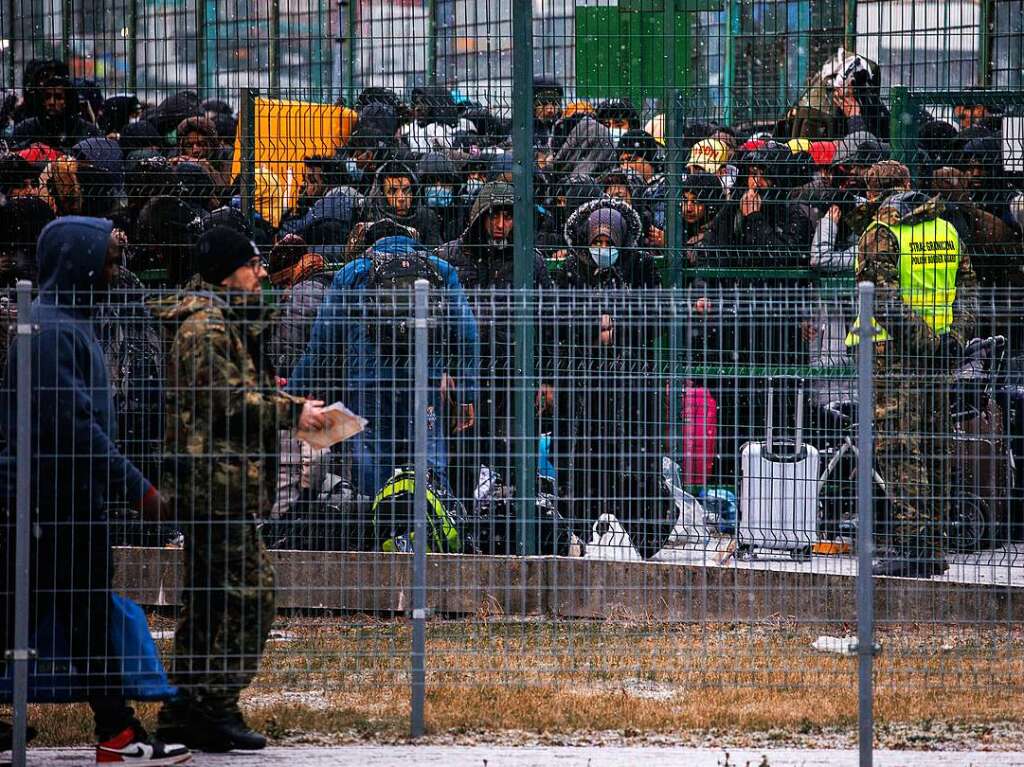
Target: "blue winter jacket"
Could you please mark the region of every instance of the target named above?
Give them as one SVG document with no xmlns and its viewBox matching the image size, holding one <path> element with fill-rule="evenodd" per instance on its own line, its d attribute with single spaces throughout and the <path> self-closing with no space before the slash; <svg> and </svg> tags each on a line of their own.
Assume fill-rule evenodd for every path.
<svg viewBox="0 0 1024 767">
<path fill-rule="evenodd" d="M 371 337 L 368 323 L 361 318 L 368 305 L 361 300 L 373 265 L 369 257 L 363 257 L 350 262 L 336 273 L 315 321 L 307 349 L 290 376 L 288 386 L 289 392 L 313 395 L 327 402 L 342 401 L 350 403 L 361 393 L 372 392 L 388 381 L 411 382 L 412 369 L 381 358 Z M 434 256 L 428 256 L 445 282 L 448 328 L 448 356 L 431 352 L 429 366 L 432 389 L 439 385 L 442 373 L 447 373 L 457 381 L 459 403 L 475 403 L 478 389 L 480 346 L 477 324 L 454 267 Z M 421 247 L 408 237 L 389 237 L 376 242 L 375 252 L 397 256 L 413 252 Z"/>
<path fill-rule="evenodd" d="M 137 506 L 151 485 L 116 446 L 116 423 L 106 362 L 93 323 L 93 291 L 100 288 L 112 224 L 110 220 L 82 217 L 62 217 L 45 226 L 37 244 L 40 290 L 32 306 L 32 427 L 34 496 L 44 517 L 85 522 L 100 515 L 112 495 Z M 16 443 L 17 408 L 16 385 L 19 356 L 16 339 L 9 354 L 5 390 L 12 393 L 2 416 L 8 454 L 13 455 Z"/>
</svg>

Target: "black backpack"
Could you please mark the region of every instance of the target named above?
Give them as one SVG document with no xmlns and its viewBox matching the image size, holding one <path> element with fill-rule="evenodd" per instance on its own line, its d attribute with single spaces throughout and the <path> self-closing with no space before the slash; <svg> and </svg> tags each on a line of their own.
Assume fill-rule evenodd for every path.
<svg viewBox="0 0 1024 767">
<path fill-rule="evenodd" d="M 444 341 L 442 329 L 447 324 L 445 300 L 446 283 L 437 266 L 430 260 L 426 251 L 399 254 L 387 253 L 376 253 L 371 250 L 368 255 L 371 261 L 371 267 L 366 284 L 368 310 L 366 318 L 368 323 L 370 339 L 376 344 L 378 353 L 398 359 L 407 357 L 412 346 L 414 333 L 414 284 L 424 278 L 430 285 L 428 304 L 428 326 L 430 330 L 429 343 L 433 346 Z"/>
</svg>

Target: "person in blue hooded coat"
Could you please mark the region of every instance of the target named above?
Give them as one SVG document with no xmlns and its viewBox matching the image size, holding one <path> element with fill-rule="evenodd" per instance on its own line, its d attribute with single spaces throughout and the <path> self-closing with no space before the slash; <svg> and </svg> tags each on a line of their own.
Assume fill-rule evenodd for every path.
<svg viewBox="0 0 1024 767">
<path fill-rule="evenodd" d="M 71 216 L 55 220 L 42 229 L 37 246 L 40 289 L 31 311 L 31 359 L 21 360 L 16 342 L 9 353 L 4 392 L 16 392 L 17 369 L 24 363 L 32 366 L 32 498 L 37 524 L 33 541 L 32 622 L 48 614 L 67 631 L 81 687 L 67 691 L 72 698 L 86 696 L 94 712 L 98 758 L 150 764 L 178 764 L 188 760 L 188 749 L 151 741 L 122 695 L 119 667 L 108 633 L 113 569 L 107 502 L 117 499 L 142 510 L 145 516 L 160 518 L 165 505 L 158 491 L 122 453 L 117 444 L 117 427 L 107 366 L 94 321 L 95 306 L 110 286 L 122 254 L 110 220 Z M 17 400 L 9 395 L 0 416 L 4 444 L 9 455 L 17 443 Z"/>
<path fill-rule="evenodd" d="M 375 338 L 375 301 L 382 292 L 371 286 L 374 264 L 415 254 L 430 261 L 443 284 L 431 289 L 443 308 L 443 344 L 431 343 L 428 439 L 428 463 L 438 481 L 446 484 L 447 458 L 445 432 L 447 416 L 454 407 L 452 431 L 461 434 L 474 426 L 480 362 L 480 344 L 477 324 L 455 269 L 444 260 L 428 254 L 413 238 L 404 236 L 389 236 L 375 242 L 364 254 L 337 271 L 312 329 L 309 345 L 288 379 L 287 391 L 297 394 L 314 393 L 325 402 L 341 401 L 370 422 L 366 430 L 351 440 L 357 490 L 371 497 L 383 487 L 395 468 L 412 461 L 414 370 L 408 356 L 386 353 L 379 337 Z"/>
</svg>

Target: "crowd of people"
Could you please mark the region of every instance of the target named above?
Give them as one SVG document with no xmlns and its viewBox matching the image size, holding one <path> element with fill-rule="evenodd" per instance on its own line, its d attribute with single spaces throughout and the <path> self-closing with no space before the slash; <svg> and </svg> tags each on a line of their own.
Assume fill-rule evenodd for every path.
<svg viewBox="0 0 1024 767">
<path fill-rule="evenodd" d="M 943 549 L 930 525 L 941 512 L 924 507 L 930 481 L 947 482 L 925 460 L 934 450 L 911 435 L 943 433 L 942 419 L 894 379 L 945 375 L 956 354 L 974 335 L 999 332 L 1020 348 L 1022 308 L 989 317 L 978 307 L 977 286 L 1014 287 L 1023 283 L 1024 182 L 1004 169 L 1000 115 L 967 103 L 948 121 L 924 112 L 914 116 L 917 141 L 906 164 L 891 157 L 888 112 L 873 83 L 853 77 L 834 91 L 825 126 L 803 136 L 795 124 L 729 126 L 685 115 L 679 137 L 665 136 L 665 114 L 642 115 L 627 99 L 571 100 L 557 81 L 534 81 L 533 171 L 533 288 L 555 297 L 540 313 L 529 391 L 523 394 L 512 301 L 498 298 L 515 280 L 516 198 L 510 122 L 502 112 L 436 87 L 415 88 L 407 100 L 392 90 L 367 87 L 354 102 L 358 122 L 335 154 L 306 157 L 295 198 L 273 166 L 255 168 L 250 214 L 241 179 L 232 175 L 237 121 L 234 105 L 183 91 L 153 105 L 73 80 L 63 62 L 46 60 L 26 66 L 23 93 L 8 97 L 0 114 L 0 285 L 27 278 L 40 289 L 34 312 L 38 473 L 61 475 L 70 460 L 77 479 L 39 501 L 54 538 L 36 553 L 51 562 L 53 581 L 35 585 L 59 594 L 110 590 L 109 530 L 96 531 L 109 495 L 184 531 L 187 577 L 172 674 L 182 692 L 160 712 L 160 741 L 151 741 L 120 696 L 91 697 L 104 761 L 130 761 L 140 742 L 139 763 L 181 763 L 189 747 L 213 750 L 262 747 L 238 709 L 238 694 L 251 680 L 273 616 L 273 574 L 255 520 L 287 518 L 316 487 L 315 469 L 337 458 L 339 450 L 314 450 L 294 436 L 293 427 L 316 429 L 325 422 L 324 403 L 343 402 L 370 424 L 343 447 L 346 486 L 375 524 L 371 547 L 407 551 L 412 539 L 399 514 L 384 522 L 386 503 L 412 491 L 401 469 L 410 463 L 413 427 L 410 306 L 395 299 L 420 278 L 431 284 L 432 310 L 428 443 L 432 506 L 440 523 L 433 550 L 498 550 L 495 540 L 465 519 L 515 496 L 519 455 L 535 448 L 516 443 L 516 400 L 533 404 L 545 447 L 537 463 L 565 535 L 542 530 L 542 545 L 560 554 L 579 550 L 591 522 L 606 513 L 647 522 L 643 499 L 660 498 L 669 377 L 656 362 L 678 346 L 689 363 L 801 362 L 819 368 L 848 366 L 859 338 L 846 301 L 819 295 L 808 273 L 854 274 L 896 294 L 878 304 L 876 343 L 895 338 L 904 350 L 882 358 L 880 407 L 905 412 L 899 439 L 877 445 L 882 472 L 912 488 L 898 505 L 898 559 L 888 574 L 935 574 Z M 665 266 L 713 268 L 690 278 L 684 337 L 670 339 L 673 314 L 656 289 L 669 285 Z M 733 377 L 715 391 L 724 424 L 743 422 L 761 382 Z M 739 443 L 760 433 L 762 423 L 746 423 L 718 447 L 718 476 L 732 485 Z M 94 658 L 107 641 L 102 630 L 74 638 L 77 655 Z M 56 564 L 70 555 L 99 563 L 84 580 Z M 637 548 L 657 550 L 657 537 L 635 524 L 630 531 Z M 740 309 L 764 301 L 756 322 L 744 329 Z M 8 405 L 3 438 L 13 452 L 14 408 Z M 274 286 L 275 312 L 263 295 L 264 283 Z M 68 520 L 83 534 L 61 537 Z M 10 352 L 8 391 L 18 355 Z M 113 672 L 98 669 L 99 687 Z"/>
</svg>

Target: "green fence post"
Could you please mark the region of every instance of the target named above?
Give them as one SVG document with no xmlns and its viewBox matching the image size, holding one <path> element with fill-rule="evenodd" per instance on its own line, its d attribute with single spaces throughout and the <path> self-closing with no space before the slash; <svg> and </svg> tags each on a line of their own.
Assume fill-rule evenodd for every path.
<svg viewBox="0 0 1024 767">
<path fill-rule="evenodd" d="M 279 98 L 280 80 L 280 0 L 271 0 L 270 6 L 269 29 L 269 44 L 268 48 L 269 58 L 269 73 L 270 95 L 274 98 Z"/>
<path fill-rule="evenodd" d="M 427 75 L 429 85 L 434 86 L 437 84 L 437 5 L 436 0 L 426 0 L 427 17 Z"/>
<path fill-rule="evenodd" d="M 17 87 L 16 76 L 17 78 L 16 58 L 18 47 L 18 38 L 16 33 L 17 27 L 15 12 L 16 0 L 8 0 L 5 8 L 8 15 L 9 24 L 7 56 L 8 70 L 8 75 L 7 88 L 12 91 Z"/>
<path fill-rule="evenodd" d="M 239 126 L 240 160 L 240 171 L 239 175 L 241 211 L 246 220 L 252 224 L 255 217 L 254 195 L 255 189 L 255 155 L 256 123 L 255 106 L 257 90 L 245 87 L 241 92 L 240 103 Z"/>
<path fill-rule="evenodd" d="M 857 5 L 856 0 L 845 0 L 844 5 L 844 49 L 849 52 L 856 50 L 856 34 L 857 12 Z"/>
<path fill-rule="evenodd" d="M 197 88 L 201 98 L 208 98 L 215 97 L 213 83 L 217 67 L 217 17 L 216 0 L 197 0 L 196 4 Z"/>
<path fill-rule="evenodd" d="M 62 60 L 71 68 L 71 44 L 73 17 L 73 4 L 72 0 L 62 0 L 61 9 L 61 40 Z"/>
<path fill-rule="evenodd" d="M 348 48 L 347 53 L 347 66 L 345 74 L 345 91 L 347 103 L 351 106 L 354 102 L 356 96 L 355 92 L 356 50 L 356 39 L 357 13 L 356 0 L 343 0 L 347 12 L 346 16 Z"/>
<path fill-rule="evenodd" d="M 666 228 L 665 239 L 673 287 L 679 287 L 681 278 L 679 259 L 681 255 L 681 225 L 678 198 L 679 181 L 678 172 L 679 133 L 676 55 L 676 0 L 664 0 L 664 26 L 665 38 L 664 57 L 665 69 L 664 74 L 665 90 L 662 101 L 662 106 L 665 117 L 664 128 L 664 136 L 666 144 L 667 170 Z"/>
<path fill-rule="evenodd" d="M 138 22 L 138 0 L 129 0 L 127 8 L 126 31 L 126 56 L 127 82 L 129 91 L 133 93 L 137 92 L 137 85 L 138 81 L 137 74 L 138 61 L 137 44 Z"/>
<path fill-rule="evenodd" d="M 977 76 L 977 84 L 981 87 L 990 87 L 992 79 L 992 21 L 993 15 L 992 10 L 992 0 L 980 0 L 979 7 L 979 33 L 978 37 L 979 65 Z"/>
<path fill-rule="evenodd" d="M 534 264 L 535 214 L 533 180 L 533 31 L 531 2 L 515 2 L 512 9 L 513 45 L 513 83 L 512 87 L 514 216 L 515 224 L 514 244 L 515 332 L 515 383 L 513 441 L 515 453 L 515 499 L 518 528 L 518 554 L 533 555 L 538 551 L 536 516 L 536 437 L 534 405 Z"/>
<path fill-rule="evenodd" d="M 201 97 L 213 98 L 217 95 L 213 86 L 217 71 L 217 0 L 197 0 L 196 5 L 196 85 Z"/>
<path fill-rule="evenodd" d="M 735 84 L 737 39 L 741 31 L 741 20 L 738 6 L 738 0 L 727 0 L 726 7 L 726 28 L 723 81 L 723 99 L 722 103 L 724 123 L 730 126 L 733 122 L 733 89 Z"/>
</svg>

